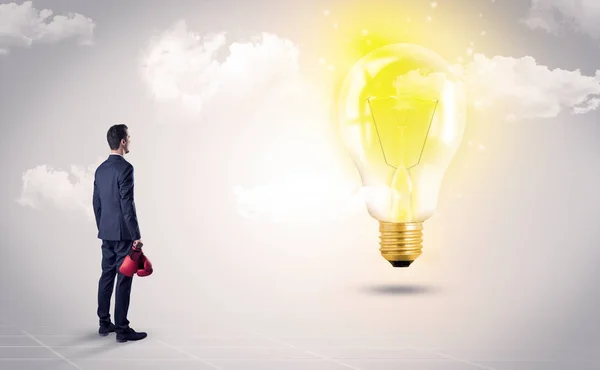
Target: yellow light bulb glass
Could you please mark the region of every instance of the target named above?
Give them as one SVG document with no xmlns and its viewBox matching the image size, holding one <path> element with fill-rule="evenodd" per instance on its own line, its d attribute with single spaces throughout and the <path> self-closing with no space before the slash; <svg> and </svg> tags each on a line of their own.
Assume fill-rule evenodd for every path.
<svg viewBox="0 0 600 370">
<path fill-rule="evenodd" d="M 381 254 L 395 267 L 407 267 L 421 254 L 423 222 L 432 216 L 437 206 L 438 195 L 444 175 L 459 147 L 465 130 L 466 100 L 463 83 L 444 59 L 432 51 L 420 46 L 408 44 L 394 44 L 385 46 L 371 52 L 356 63 L 350 71 L 342 86 L 339 99 L 339 117 L 342 138 L 361 176 L 366 204 L 369 214 L 380 222 Z"/>
</svg>

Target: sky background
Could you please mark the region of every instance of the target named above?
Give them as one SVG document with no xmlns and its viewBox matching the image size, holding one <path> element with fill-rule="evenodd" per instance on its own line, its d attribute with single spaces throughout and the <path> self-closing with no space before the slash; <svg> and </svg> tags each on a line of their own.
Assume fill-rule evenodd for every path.
<svg viewBox="0 0 600 370">
<path fill-rule="evenodd" d="M 94 169 L 109 154 L 105 131 L 116 122 L 128 124 L 133 142 L 127 158 L 136 170 L 136 204 L 145 251 L 156 267 L 154 276 L 134 281 L 130 317 L 133 328 L 220 325 L 250 326 L 273 332 L 343 332 L 384 334 L 428 344 L 594 348 L 600 344 L 599 243 L 596 212 L 600 204 L 598 172 L 600 92 L 600 3 L 591 0 L 401 1 L 172 1 L 50 1 L 0 3 L 0 121 L 2 126 L 0 202 L 2 217 L 0 227 L 0 314 L 10 321 L 33 324 L 96 325 L 96 292 L 102 254 L 90 207 Z M 378 222 L 369 216 L 360 197 L 360 179 L 340 140 L 335 115 L 336 91 L 348 69 L 376 41 L 414 42 L 432 48 L 458 67 L 470 97 L 465 138 L 442 184 L 436 216 L 425 222 L 423 253 L 409 269 L 394 269 L 378 253 Z"/>
</svg>

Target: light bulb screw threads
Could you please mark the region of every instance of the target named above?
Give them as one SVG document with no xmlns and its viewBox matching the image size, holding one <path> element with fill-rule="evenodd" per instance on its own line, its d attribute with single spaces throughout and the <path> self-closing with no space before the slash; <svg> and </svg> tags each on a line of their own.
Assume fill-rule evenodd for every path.
<svg viewBox="0 0 600 370">
<path fill-rule="evenodd" d="M 423 222 L 415 222 L 397 223 L 380 221 L 380 251 L 383 257 L 395 267 L 408 267 L 418 256 L 422 254 L 423 232 Z"/>
</svg>

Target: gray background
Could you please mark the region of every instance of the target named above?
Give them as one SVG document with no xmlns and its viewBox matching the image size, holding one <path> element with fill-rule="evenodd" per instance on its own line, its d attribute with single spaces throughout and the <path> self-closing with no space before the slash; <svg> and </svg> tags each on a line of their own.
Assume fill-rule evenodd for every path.
<svg viewBox="0 0 600 370">
<path fill-rule="evenodd" d="M 572 6 L 559 1 L 439 1 L 434 9 L 429 2 L 288 1 L 92 1 L 51 0 L 32 3 L 29 15 L 50 8 L 55 15 L 77 13 L 88 18 L 64 23 L 58 18 L 50 36 L 15 20 L 16 13 L 0 4 L 0 72 L 1 155 L 0 311 L 6 368 L 50 368 L 38 361 L 22 362 L 29 357 L 55 357 L 69 368 L 99 365 L 103 351 L 73 352 L 78 336 L 96 331 L 96 292 L 102 252 L 89 211 L 94 167 L 109 153 L 104 134 L 111 124 L 127 123 L 134 143 L 127 158 L 136 168 L 136 201 L 145 250 L 155 266 L 154 276 L 134 280 L 130 318 L 133 328 L 150 332 L 149 342 L 128 353 L 129 366 L 161 351 L 150 347 L 156 338 L 206 336 L 209 347 L 230 331 L 268 335 L 272 346 L 311 348 L 322 356 L 317 364 L 284 355 L 277 366 L 256 354 L 245 363 L 221 358 L 221 368 L 329 368 L 335 366 L 369 369 L 399 368 L 591 369 L 598 365 L 596 350 L 600 344 L 597 208 L 600 204 L 598 166 L 600 131 L 595 99 L 600 95 L 598 6 L 584 1 Z M 378 226 L 357 199 L 358 175 L 340 143 L 334 114 L 335 92 L 346 67 L 357 59 L 343 46 L 371 26 L 384 28 L 399 41 L 418 42 L 434 49 L 452 62 L 462 64 L 472 104 L 465 139 L 442 184 L 437 214 L 425 223 L 424 254 L 408 269 L 393 269 L 378 253 Z M 216 63 L 226 62 L 228 44 L 245 42 L 265 31 L 293 44 L 259 49 L 252 60 L 236 54 L 240 75 L 228 76 L 224 67 L 219 91 L 205 96 L 204 67 L 181 70 L 167 56 L 162 75 L 169 82 L 175 72 L 186 72 L 174 86 L 204 99 L 200 114 L 187 113 L 179 100 L 166 102 L 150 89 L 165 87 L 144 76 L 144 58 L 181 19 L 186 23 L 180 34 L 228 32 L 226 44 L 215 57 Z M 23 352 L 10 335 L 38 338 L 47 355 Z M 73 335 L 73 341 L 54 347 L 38 335 Z M 405 355 L 413 347 L 442 351 L 444 358 Z M 292 97 L 276 93 L 280 87 L 302 86 Z M 191 366 L 205 366 L 198 358 L 186 349 Z M 30 46 L 23 44 L 23 35 L 33 40 Z"/>
</svg>

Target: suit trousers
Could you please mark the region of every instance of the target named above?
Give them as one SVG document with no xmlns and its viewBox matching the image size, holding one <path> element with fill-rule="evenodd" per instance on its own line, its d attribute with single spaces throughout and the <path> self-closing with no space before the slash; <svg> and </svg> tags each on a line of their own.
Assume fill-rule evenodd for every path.
<svg viewBox="0 0 600 370">
<path fill-rule="evenodd" d="M 102 263 L 101 261 L 102 272 L 98 286 L 98 307 L 97 312 L 101 326 L 106 326 L 110 324 L 110 304 L 116 279 L 115 305 L 114 314 L 116 330 L 128 328 L 129 324 L 127 317 L 129 307 L 131 290 L 133 278 L 122 275 L 118 270 L 123 261 L 131 249 L 133 241 L 114 241 L 102 240 Z"/>
</svg>

